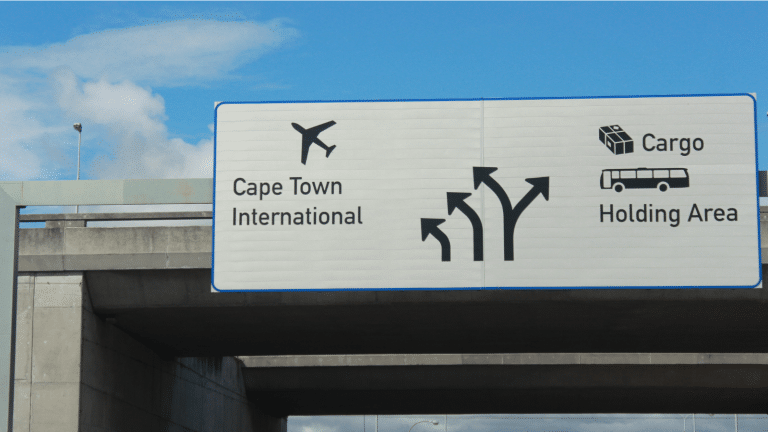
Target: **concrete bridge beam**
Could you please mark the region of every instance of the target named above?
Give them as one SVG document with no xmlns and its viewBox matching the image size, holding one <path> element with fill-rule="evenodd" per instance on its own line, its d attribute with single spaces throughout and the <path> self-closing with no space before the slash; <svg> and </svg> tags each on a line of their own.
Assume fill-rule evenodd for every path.
<svg viewBox="0 0 768 432">
<path fill-rule="evenodd" d="M 14 432 L 26 432 L 46 430 L 67 431 L 103 431 L 107 430 L 212 432 L 219 431 L 286 432 L 287 418 L 266 414 L 247 398 L 244 385 L 242 362 L 232 357 L 163 357 L 94 313 L 87 285 L 81 272 L 58 273 L 32 273 L 19 276 L 18 283 L 14 400 Z"/>
<path fill-rule="evenodd" d="M 768 409 L 768 354 L 644 353 L 519 353 L 515 354 L 477 354 L 346 356 L 319 356 L 243 357 L 245 382 L 249 396 L 267 411 L 277 415 L 335 415 L 447 413 L 451 414 L 534 413 L 667 413 L 694 412 L 723 413 L 765 413 Z"/>
</svg>

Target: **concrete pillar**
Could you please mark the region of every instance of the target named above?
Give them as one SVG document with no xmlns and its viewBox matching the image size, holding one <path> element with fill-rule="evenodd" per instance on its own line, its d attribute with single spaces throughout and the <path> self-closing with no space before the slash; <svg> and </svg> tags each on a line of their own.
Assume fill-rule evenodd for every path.
<svg viewBox="0 0 768 432">
<path fill-rule="evenodd" d="M 44 431 L 78 431 L 79 390 L 80 386 L 80 363 L 82 299 L 82 274 L 61 274 L 44 277 L 20 276 L 18 280 L 17 325 L 13 432 Z"/>
<path fill-rule="evenodd" d="M 262 413 L 247 399 L 242 371 L 243 363 L 235 357 L 163 359 L 147 347 L 119 329 L 119 319 L 103 320 L 93 312 L 83 273 L 24 274 L 18 278 L 17 324 L 13 432 L 74 431 L 159 431 L 212 432 L 216 431 L 271 432 L 286 432 L 287 418 L 275 418 Z"/>
<path fill-rule="evenodd" d="M 31 364 L 32 342 L 32 322 L 34 291 L 34 286 L 31 282 L 32 278 L 28 276 L 19 276 L 17 286 L 16 348 L 15 359 L 14 385 L 13 432 L 28 432 L 30 428 L 29 421 L 31 406 L 30 396 L 31 392 Z"/>
</svg>

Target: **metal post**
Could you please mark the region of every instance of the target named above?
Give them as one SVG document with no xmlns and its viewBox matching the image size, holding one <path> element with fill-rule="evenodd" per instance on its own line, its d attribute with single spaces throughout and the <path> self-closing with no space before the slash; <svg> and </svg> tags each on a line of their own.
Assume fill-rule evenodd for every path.
<svg viewBox="0 0 768 432">
<path fill-rule="evenodd" d="M 4 288 L 0 292 L 0 431 L 7 432 L 12 431 L 13 423 L 15 351 L 16 303 L 18 262 L 18 218 L 19 210 L 15 199 L 7 194 L 4 190 L 0 188 L 0 221 L 4 222 L 0 224 L 0 287 Z M 7 423 L 2 422 L 7 419 Z"/>
<path fill-rule="evenodd" d="M 77 130 L 79 135 L 78 142 L 78 146 L 77 167 L 77 180 L 80 180 L 80 151 L 81 145 L 82 125 L 79 123 L 75 123 L 74 126 L 75 130 Z M 79 205 L 76 205 L 76 213 L 79 213 Z"/>
<path fill-rule="evenodd" d="M 80 178 L 80 157 L 81 137 L 81 132 L 79 132 L 78 147 L 77 175 L 77 180 L 81 179 Z"/>
</svg>

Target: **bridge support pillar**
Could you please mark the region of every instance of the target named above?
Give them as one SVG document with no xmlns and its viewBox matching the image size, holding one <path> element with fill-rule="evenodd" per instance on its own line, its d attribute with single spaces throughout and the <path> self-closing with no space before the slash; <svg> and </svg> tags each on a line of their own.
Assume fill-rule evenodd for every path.
<svg viewBox="0 0 768 432">
<path fill-rule="evenodd" d="M 119 329 L 120 317 L 103 318 L 96 315 L 91 306 L 86 280 L 82 272 L 63 273 L 26 273 L 18 277 L 17 338 L 15 363 L 14 432 L 26 432 L 38 430 L 75 431 L 188 431 L 203 432 L 226 431 L 259 432 L 286 432 L 287 419 L 263 415 L 246 396 L 241 360 L 231 357 L 213 357 L 161 358 L 151 349 Z"/>
</svg>

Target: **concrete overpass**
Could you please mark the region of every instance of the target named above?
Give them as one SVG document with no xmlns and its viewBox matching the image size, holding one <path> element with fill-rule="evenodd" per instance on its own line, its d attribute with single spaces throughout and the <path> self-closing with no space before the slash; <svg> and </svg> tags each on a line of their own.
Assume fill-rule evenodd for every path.
<svg viewBox="0 0 768 432">
<path fill-rule="evenodd" d="M 768 351 L 767 291 L 762 289 L 620 290 L 532 290 L 343 292 L 211 293 L 210 284 L 211 227 L 200 226 L 186 227 L 98 228 L 86 227 L 27 229 L 20 232 L 19 272 L 83 272 L 95 312 L 159 352 L 185 356 L 464 353 L 646 352 L 650 353 L 695 352 L 751 353 Z M 762 224 L 768 228 L 768 207 Z M 103 217 L 80 215 L 79 219 Z M 44 215 L 29 219 L 52 218 Z"/>
<path fill-rule="evenodd" d="M 62 219 L 48 222 L 46 228 L 20 230 L 18 326 L 16 378 L 18 412 L 22 414 L 26 400 L 29 423 L 47 424 L 46 415 L 68 412 L 76 430 L 144 430 L 284 430 L 286 415 L 323 414 L 498 413 L 667 413 L 686 412 L 768 413 L 768 315 L 766 290 L 623 290 L 210 293 L 211 227 L 164 227 L 104 228 L 86 227 L 83 221 L 110 218 L 96 215 L 24 216 L 28 220 Z M 77 407 L 50 408 L 73 397 L 76 391 Z M 60 399 L 43 391 L 61 385 Z M 209 217 L 205 213 L 173 216 Z"/>
</svg>

